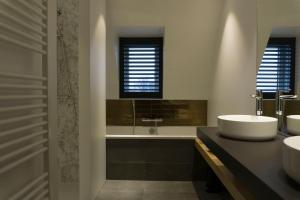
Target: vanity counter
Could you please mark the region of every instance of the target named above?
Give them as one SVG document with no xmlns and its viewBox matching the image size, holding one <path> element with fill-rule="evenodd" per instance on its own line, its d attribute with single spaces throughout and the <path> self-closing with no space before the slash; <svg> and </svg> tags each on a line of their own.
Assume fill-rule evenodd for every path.
<svg viewBox="0 0 300 200">
<path fill-rule="evenodd" d="M 209 148 L 212 153 L 216 155 L 231 172 L 244 184 L 257 200 L 263 200 L 267 199 L 274 200 L 280 199 L 291 200 L 300 200 L 300 186 L 288 177 L 283 170 L 282 163 L 282 143 L 285 136 L 278 135 L 274 140 L 262 142 L 251 142 L 228 139 L 223 137 L 218 134 L 218 128 L 202 127 L 197 129 L 197 137 Z"/>
</svg>

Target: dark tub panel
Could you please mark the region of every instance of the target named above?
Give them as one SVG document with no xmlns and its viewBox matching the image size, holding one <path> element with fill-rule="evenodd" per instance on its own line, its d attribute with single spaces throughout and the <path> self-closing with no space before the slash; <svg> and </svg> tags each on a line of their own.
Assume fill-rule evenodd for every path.
<svg viewBox="0 0 300 200">
<path fill-rule="evenodd" d="M 107 139 L 107 179 L 124 180 L 161 180 L 170 181 L 174 180 L 183 181 L 193 180 L 194 168 L 194 160 L 195 152 L 193 139 L 189 140 L 168 140 L 166 139 L 162 140 L 140 139 Z"/>
</svg>

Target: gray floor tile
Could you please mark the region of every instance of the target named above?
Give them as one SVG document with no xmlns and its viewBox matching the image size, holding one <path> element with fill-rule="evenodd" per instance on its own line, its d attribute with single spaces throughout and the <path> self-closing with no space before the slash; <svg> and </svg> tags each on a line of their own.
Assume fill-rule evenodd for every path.
<svg viewBox="0 0 300 200">
<path fill-rule="evenodd" d="M 144 188 L 144 182 L 142 181 L 127 181 L 111 180 L 106 181 L 106 182 L 103 187 L 103 190 L 108 190 L 106 189 L 112 190 L 116 190 L 120 191 L 127 190 L 141 190 L 141 192 Z"/>
<path fill-rule="evenodd" d="M 147 192 L 151 192 L 151 191 L 155 192 L 174 193 L 195 193 L 195 190 L 192 182 L 170 181 L 172 182 L 166 181 L 149 181 L 145 183 L 145 191 Z"/>
<path fill-rule="evenodd" d="M 182 181 L 131 181 L 107 180 L 100 192 L 96 200 L 220 200 L 222 199 L 219 194 L 210 194 L 205 191 L 205 184 L 200 182 L 196 184 L 196 190 L 193 183 L 194 182 Z"/>
<path fill-rule="evenodd" d="M 102 189 L 102 190 L 109 189 L 116 189 L 116 190 L 121 188 L 124 187 L 125 181 L 113 180 L 107 180 L 104 185 Z"/>
<path fill-rule="evenodd" d="M 97 200 L 142 200 L 143 198 L 143 192 L 141 191 L 129 191 L 131 190 L 125 191 L 107 190 L 103 190 L 98 196 Z"/>
</svg>

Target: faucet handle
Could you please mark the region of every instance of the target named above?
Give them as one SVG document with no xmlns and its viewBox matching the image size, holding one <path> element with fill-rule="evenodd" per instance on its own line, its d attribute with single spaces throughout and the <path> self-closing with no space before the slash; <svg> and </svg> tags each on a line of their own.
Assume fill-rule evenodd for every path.
<svg viewBox="0 0 300 200">
<path fill-rule="evenodd" d="M 261 96 L 263 96 L 263 91 L 261 90 L 256 90 L 256 95 Z"/>
<path fill-rule="evenodd" d="M 263 98 L 263 94 L 262 90 L 256 90 L 256 94 L 251 95 L 252 98 L 261 99 Z"/>
<path fill-rule="evenodd" d="M 253 95 L 255 94 L 251 95 L 252 98 L 261 99 L 264 97 L 256 95 Z"/>
</svg>

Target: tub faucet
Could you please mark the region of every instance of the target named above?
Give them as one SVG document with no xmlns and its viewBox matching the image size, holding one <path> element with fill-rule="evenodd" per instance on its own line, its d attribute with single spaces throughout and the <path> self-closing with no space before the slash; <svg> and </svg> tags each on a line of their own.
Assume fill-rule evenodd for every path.
<svg viewBox="0 0 300 200">
<path fill-rule="evenodd" d="M 144 118 L 143 117 L 142 122 L 154 122 L 154 127 L 152 127 L 149 129 L 149 133 L 152 135 L 158 135 L 158 123 L 163 122 L 163 119 L 159 118 L 149 119 L 151 118 Z"/>
<path fill-rule="evenodd" d="M 263 95 L 262 90 L 256 90 L 256 94 L 251 96 L 253 98 L 255 98 L 256 102 L 256 115 L 258 116 L 262 116 L 263 114 Z"/>
<path fill-rule="evenodd" d="M 299 97 L 296 95 L 283 95 L 283 91 L 279 91 L 279 89 L 276 93 L 276 103 L 275 101 L 276 107 L 276 116 L 278 120 L 278 129 L 279 131 L 283 131 L 285 127 L 284 126 L 284 114 L 285 100 L 292 99 L 296 99 Z"/>
</svg>

